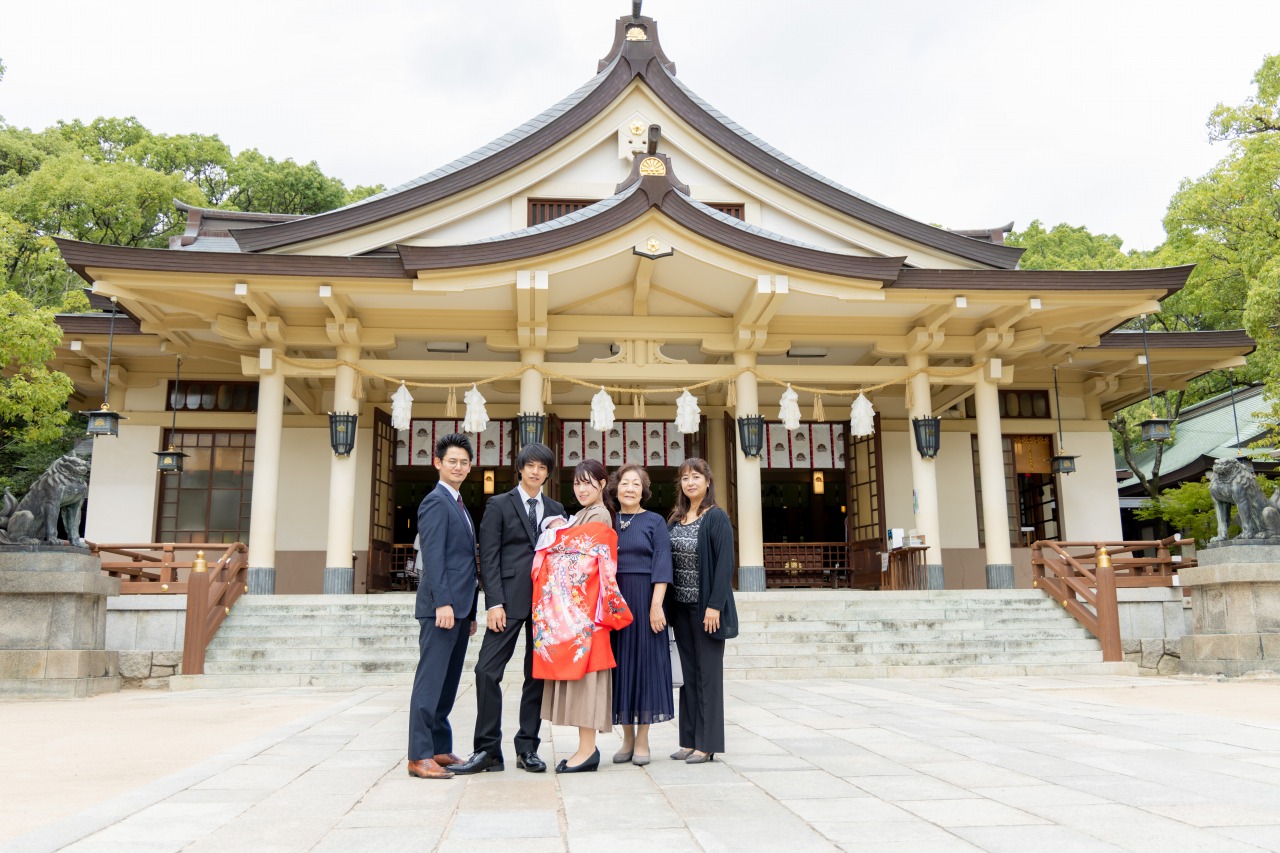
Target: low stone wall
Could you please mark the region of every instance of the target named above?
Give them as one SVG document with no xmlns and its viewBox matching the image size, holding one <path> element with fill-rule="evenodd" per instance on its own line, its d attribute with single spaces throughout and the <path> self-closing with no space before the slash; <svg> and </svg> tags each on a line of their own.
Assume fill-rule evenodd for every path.
<svg viewBox="0 0 1280 853">
<path fill-rule="evenodd" d="M 108 648 L 119 652 L 119 667 L 123 687 L 154 688 L 167 688 L 170 676 L 180 674 L 185 625 L 186 595 L 123 595 L 109 599 L 107 605 L 106 642 Z"/>
<path fill-rule="evenodd" d="M 1126 661 L 1138 665 L 1144 675 L 1172 675 L 1180 672 L 1183 636 L 1187 633 L 1187 622 L 1181 589 L 1176 587 L 1150 587 L 1146 588 L 1122 588 L 1117 590 L 1122 648 Z"/>
<path fill-rule="evenodd" d="M 1182 583 L 1192 590 L 1192 632 L 1184 645 L 1182 671 L 1189 674 L 1237 676 L 1259 673 L 1280 674 L 1280 540 L 1234 540 L 1199 552 L 1199 567 L 1182 570 Z"/>
</svg>

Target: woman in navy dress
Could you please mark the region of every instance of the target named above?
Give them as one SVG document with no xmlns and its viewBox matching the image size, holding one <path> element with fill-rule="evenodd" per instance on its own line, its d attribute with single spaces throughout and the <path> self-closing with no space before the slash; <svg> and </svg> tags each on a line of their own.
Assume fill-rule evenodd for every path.
<svg viewBox="0 0 1280 853">
<path fill-rule="evenodd" d="M 616 522 L 618 538 L 617 581 L 621 594 L 635 616 L 632 625 L 612 633 L 617 668 L 614 673 L 613 724 L 622 726 L 623 745 L 613 758 L 614 763 L 648 764 L 650 760 L 649 725 L 674 719 L 671 659 L 666 632 L 667 624 L 663 603 L 672 574 L 669 534 L 661 515 L 645 510 L 641 504 L 650 498 L 650 479 L 641 465 L 627 464 L 618 469 L 611 484 L 619 509 Z"/>
</svg>

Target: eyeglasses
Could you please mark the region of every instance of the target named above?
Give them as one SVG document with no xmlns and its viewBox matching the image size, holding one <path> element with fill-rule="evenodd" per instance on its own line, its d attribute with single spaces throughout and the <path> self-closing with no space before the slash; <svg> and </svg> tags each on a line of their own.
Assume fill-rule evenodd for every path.
<svg viewBox="0 0 1280 853">
<path fill-rule="evenodd" d="M 441 466 L 453 468 L 466 468 L 472 465 L 471 459 L 448 459 L 446 460 L 441 460 Z"/>
</svg>

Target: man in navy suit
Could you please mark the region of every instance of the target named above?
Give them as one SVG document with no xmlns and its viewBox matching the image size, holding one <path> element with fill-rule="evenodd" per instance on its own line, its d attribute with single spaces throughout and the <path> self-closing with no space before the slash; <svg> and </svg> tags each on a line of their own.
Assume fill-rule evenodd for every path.
<svg viewBox="0 0 1280 853">
<path fill-rule="evenodd" d="M 514 739 L 518 767 L 529 772 L 545 772 L 546 764 L 538 755 L 543 681 L 533 678 L 532 607 L 532 565 L 540 524 L 546 518 L 564 514 L 564 506 L 542 493 L 542 487 L 554 469 L 554 456 L 548 446 L 537 442 L 523 448 L 515 461 L 520 483 L 509 492 L 489 499 L 480 526 L 479 538 L 481 575 L 485 592 L 486 630 L 475 669 L 477 709 L 473 754 L 463 763 L 452 768 L 457 775 L 504 770 L 501 725 L 502 704 L 501 681 L 521 634 L 525 638 L 524 676 L 519 713 L 520 728 Z"/>
<path fill-rule="evenodd" d="M 422 567 L 414 614 L 420 623 L 420 659 L 416 670 L 410 705 L 408 775 L 440 780 L 454 777 L 449 767 L 462 762 L 452 751 L 452 733 L 448 718 L 457 695 L 476 597 L 476 532 L 458 491 L 470 471 L 473 453 L 468 437 L 452 433 L 436 441 L 433 463 L 441 476 L 435 489 L 426 496 L 419 507 L 418 528 L 421 545 Z"/>
</svg>

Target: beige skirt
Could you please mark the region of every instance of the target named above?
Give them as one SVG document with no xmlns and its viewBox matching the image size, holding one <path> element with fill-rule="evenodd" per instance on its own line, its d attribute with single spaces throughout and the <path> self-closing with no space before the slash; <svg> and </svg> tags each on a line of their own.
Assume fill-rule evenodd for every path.
<svg viewBox="0 0 1280 853">
<path fill-rule="evenodd" d="M 588 673 L 580 680 L 573 681 L 553 680 L 544 681 L 541 717 L 555 725 L 560 725 L 594 729 L 599 732 L 609 732 L 612 728 L 612 669 Z"/>
</svg>

